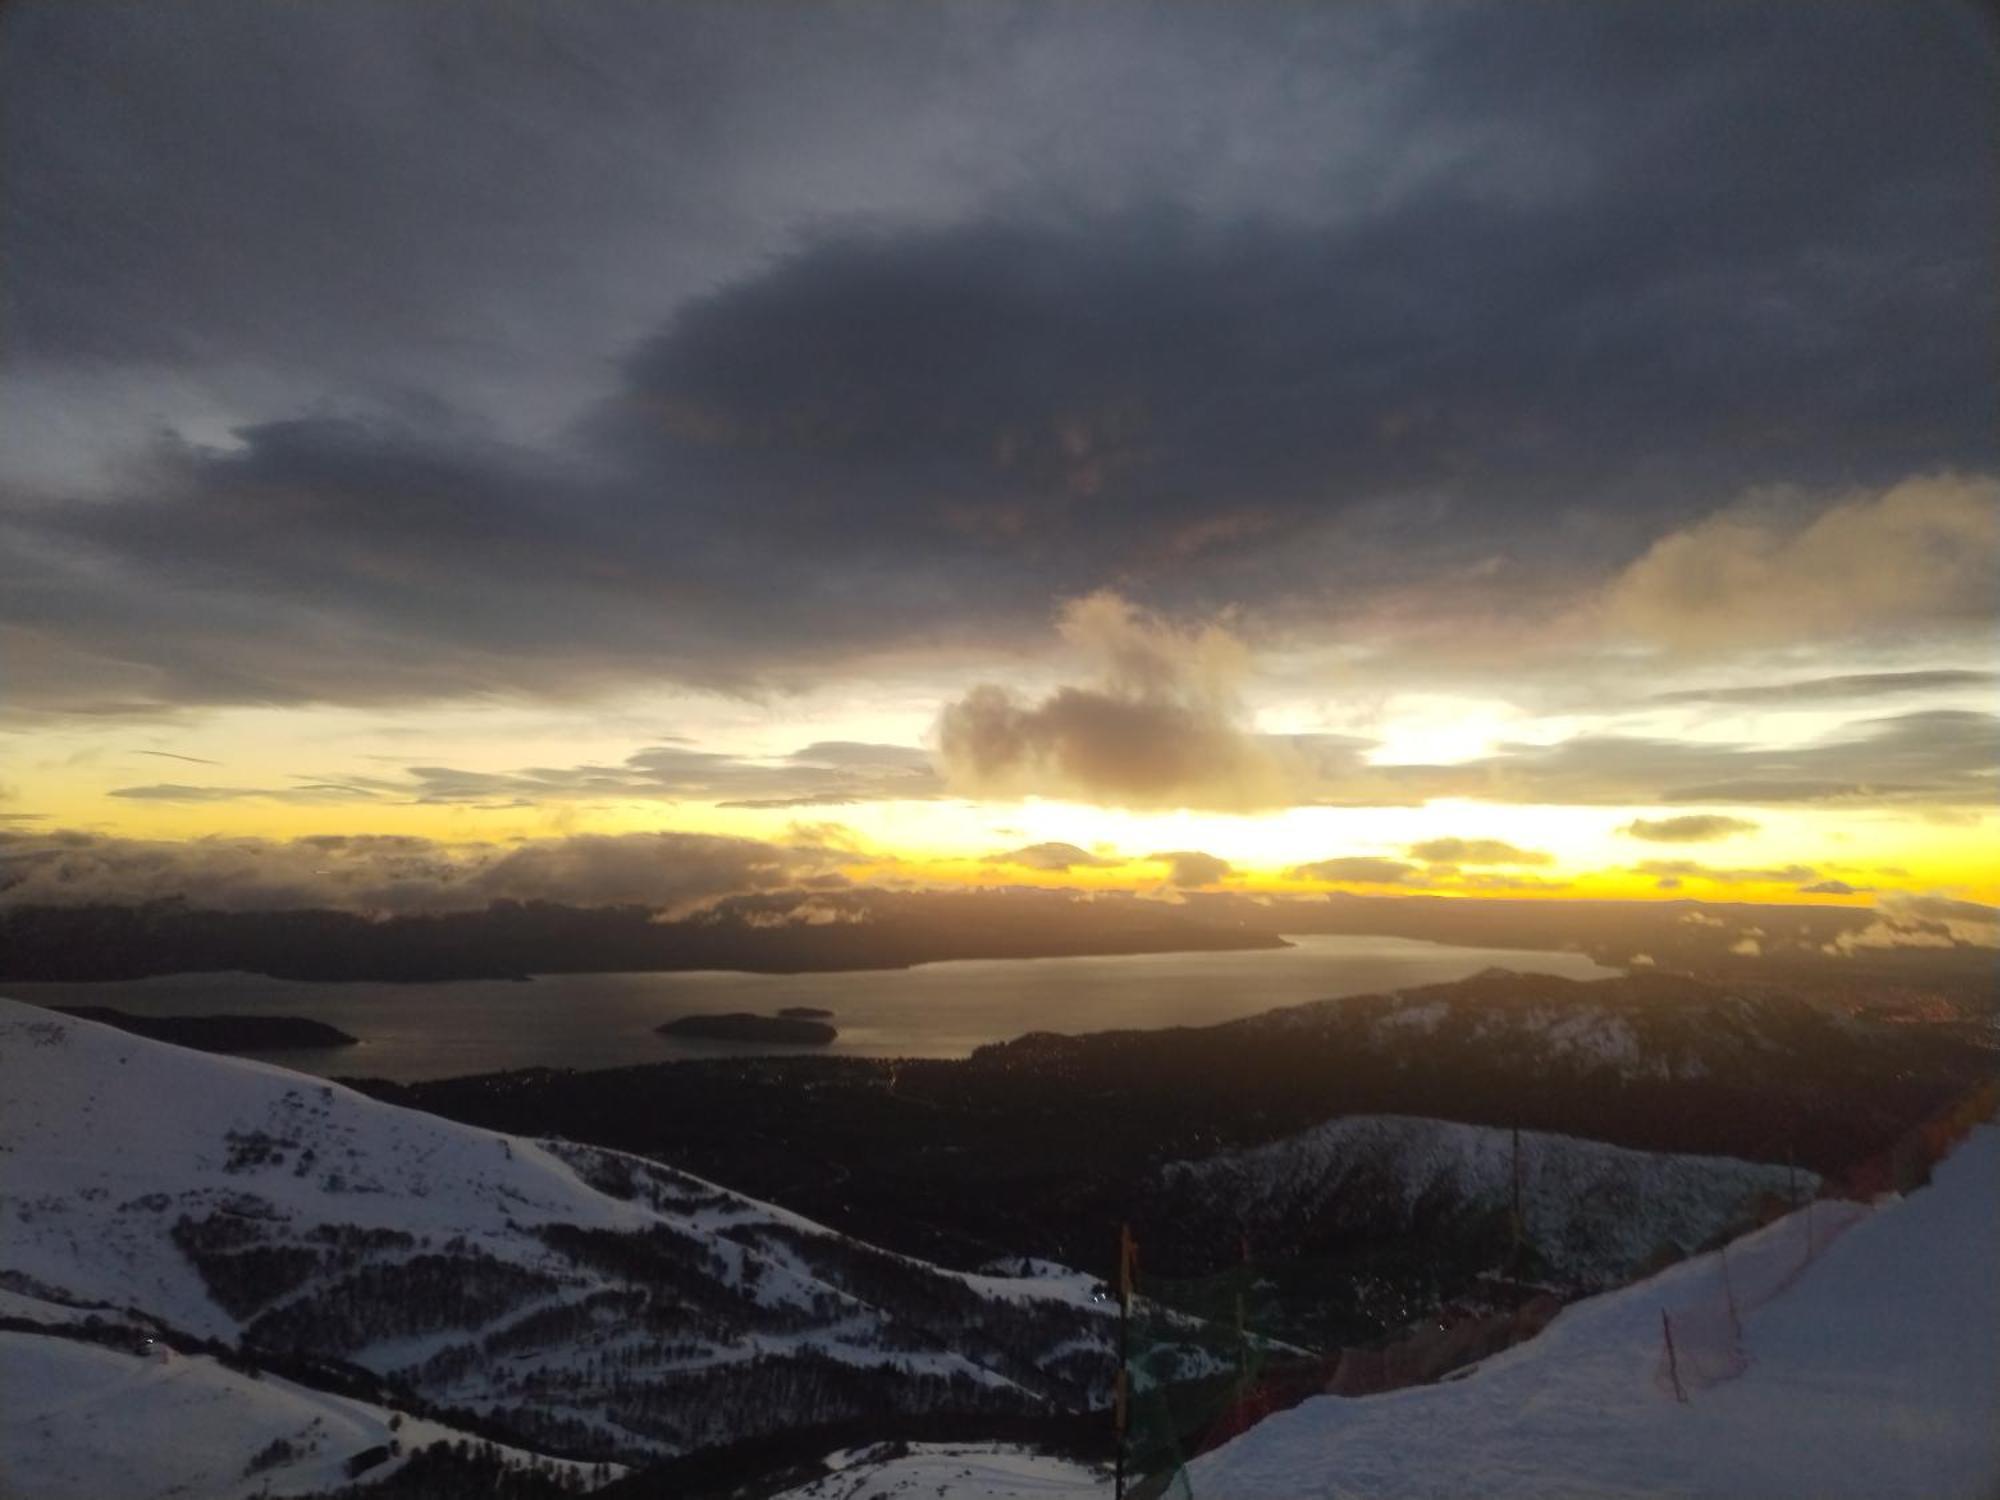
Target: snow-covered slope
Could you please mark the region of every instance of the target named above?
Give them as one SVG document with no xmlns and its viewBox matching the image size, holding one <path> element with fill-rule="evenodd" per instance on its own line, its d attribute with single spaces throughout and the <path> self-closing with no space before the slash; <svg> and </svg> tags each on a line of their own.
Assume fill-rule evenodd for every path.
<svg viewBox="0 0 2000 1500">
<path fill-rule="evenodd" d="M 392 1106 L 264 1064 L 197 1053 L 0 1000 L 0 1274 L 47 1300 L 134 1307 L 184 1333 L 262 1349 L 340 1359 L 393 1379 L 438 1406 L 474 1410 L 530 1444 L 606 1456 L 664 1454 L 795 1424 L 890 1410 L 1040 1411 L 1102 1394 L 1112 1368 L 1110 1319 L 1081 1276 L 1010 1278 L 953 1274 L 846 1239 L 801 1218 L 649 1162 L 591 1148 L 503 1136 Z"/>
<path fill-rule="evenodd" d="M 1506 1130 L 1399 1116 L 1351 1116 L 1261 1147 L 1165 1166 L 1158 1177 L 1159 1212 L 1214 1221 L 1218 1239 L 1247 1234 L 1260 1255 L 1276 1255 L 1350 1232 L 1420 1231 L 1449 1217 L 1503 1214 L 1512 1202 L 1515 1166 L 1512 1134 Z M 1579 1286 L 1600 1287 L 1626 1282 L 1665 1246 L 1685 1253 L 1756 1220 L 1762 1207 L 1818 1190 L 1814 1174 L 1723 1158 L 1639 1152 L 1560 1135 L 1522 1130 L 1518 1139 L 1524 1236 L 1549 1272 Z"/>
<path fill-rule="evenodd" d="M 1661 1311 L 1713 1298 L 1722 1286 L 1720 1257 L 1702 1256 L 1649 1281 L 1570 1307 L 1536 1340 L 1496 1357 L 1466 1379 L 1354 1400 L 1321 1396 L 1273 1417 L 1190 1466 L 1188 1488 L 1196 1500 L 1311 1500 L 1315 1497 L 1808 1496 L 1885 1500 L 1990 1500 L 2000 1486 L 2000 1129 L 1982 1126 L 1938 1169 L 1931 1187 L 1862 1215 L 1766 1304 L 1743 1314 L 1744 1374 L 1693 1390 L 1684 1404 L 1661 1378 Z M 1804 1243 L 1804 1214 L 1778 1221 L 1729 1249 L 1739 1267 Z"/>
<path fill-rule="evenodd" d="M 1111 1476 L 1065 1459 L 1007 1445 L 914 1443 L 883 1445 L 834 1454 L 825 1463 L 834 1472 L 779 1495 L 776 1500 L 932 1500 L 1097 1500 L 1112 1494 Z"/>
<path fill-rule="evenodd" d="M 0 1494 L 46 1500 L 147 1500 L 151 1497 L 198 1496 L 205 1500 L 315 1493 L 388 1478 L 420 1450 L 437 1443 L 480 1442 L 448 1426 L 294 1384 L 272 1374 L 251 1378 L 204 1356 L 181 1356 L 161 1346 L 144 1355 L 69 1338 L 0 1330 Z M 505 1460 L 572 1476 L 580 1487 L 622 1473 L 593 1474 L 592 1466 L 564 1463 L 497 1444 Z M 351 1460 L 374 1457 L 356 1478 L 347 1471 Z"/>
</svg>

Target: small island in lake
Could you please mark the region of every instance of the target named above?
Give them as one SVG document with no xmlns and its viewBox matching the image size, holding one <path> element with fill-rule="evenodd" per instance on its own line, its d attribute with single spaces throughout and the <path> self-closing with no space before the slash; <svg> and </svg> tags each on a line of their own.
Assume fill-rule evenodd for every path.
<svg viewBox="0 0 2000 1500">
<path fill-rule="evenodd" d="M 835 1014 L 832 1010 L 813 1006 L 791 1006 L 780 1009 L 777 1013 L 780 1017 L 795 1019 L 831 1020 Z"/>
<path fill-rule="evenodd" d="M 772 1016 L 749 1013 L 688 1015 L 665 1023 L 655 1028 L 660 1034 L 706 1039 L 776 1044 L 821 1046 L 833 1042 L 838 1034 L 836 1028 L 822 1021 L 788 1013 Z"/>
<path fill-rule="evenodd" d="M 107 1025 L 144 1037 L 214 1053 L 231 1053 L 330 1048 L 358 1045 L 359 1039 L 331 1025 L 303 1017 L 276 1015 L 143 1016 L 99 1006 L 54 1007 L 59 1013 Z"/>
</svg>

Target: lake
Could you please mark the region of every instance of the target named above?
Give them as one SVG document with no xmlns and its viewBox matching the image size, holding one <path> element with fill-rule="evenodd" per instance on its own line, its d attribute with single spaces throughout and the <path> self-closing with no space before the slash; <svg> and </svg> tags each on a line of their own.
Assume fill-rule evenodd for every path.
<svg viewBox="0 0 2000 1500">
<path fill-rule="evenodd" d="M 314 1074 L 377 1077 L 406 1082 L 534 1066 L 592 1069 L 691 1058 L 794 1052 L 839 1056 L 963 1057 L 979 1046 L 1032 1031 L 1081 1032 L 1215 1023 L 1308 1001 L 1458 980 L 1492 966 L 1586 980 L 1616 973 L 1577 953 L 1470 948 L 1388 937 L 1315 935 L 1290 938 L 1292 948 L 1122 956 L 953 961 L 896 970 L 784 975 L 713 972 L 586 974 L 425 984 L 296 982 L 239 974 L 180 975 L 117 983 L 6 985 L 13 998 L 49 1005 L 104 1005 L 148 1015 L 278 1013 L 322 1020 L 363 1040 L 352 1048 L 258 1054 L 264 1059 Z M 826 1048 L 788 1048 L 659 1036 L 652 1028 L 681 1015 L 742 1011 L 770 1013 L 791 1005 L 830 1009 L 840 1039 Z"/>
</svg>

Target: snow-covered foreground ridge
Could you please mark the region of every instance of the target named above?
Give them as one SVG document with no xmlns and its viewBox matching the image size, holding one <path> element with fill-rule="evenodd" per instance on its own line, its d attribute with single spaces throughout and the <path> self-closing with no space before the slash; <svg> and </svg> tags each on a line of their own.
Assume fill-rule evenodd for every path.
<svg viewBox="0 0 2000 1500">
<path fill-rule="evenodd" d="M 40 1500 L 138 1500 L 142 1497 L 194 1496 L 206 1500 L 313 1494 L 385 1480 L 430 1445 L 480 1442 L 448 1426 L 295 1384 L 274 1375 L 251 1376 L 202 1356 L 183 1357 L 160 1347 L 146 1354 L 10 1329 L 0 1337 L 0 1494 Z M 547 1459 L 502 1444 L 494 1452 L 513 1467 L 537 1466 L 587 1489 L 624 1471 Z"/>
<path fill-rule="evenodd" d="M 909 1443 L 838 1452 L 824 1460 L 830 1473 L 781 1494 L 776 1500 L 971 1500 L 1099 1500 L 1114 1492 L 1110 1475 L 1071 1460 L 1010 1445 L 985 1444 Z"/>
<path fill-rule="evenodd" d="M 1113 1367 L 1111 1321 L 1082 1276 L 1010 1278 L 955 1274 L 846 1239 L 796 1216 L 651 1163 L 592 1148 L 508 1137 L 399 1108 L 268 1065 L 185 1050 L 0 1000 L 0 1283 L 45 1301 L 133 1310 L 185 1335 L 358 1365 L 438 1409 L 472 1413 L 530 1448 L 638 1460 L 791 1426 L 886 1411 L 1047 1411 L 1104 1389 Z"/>
<path fill-rule="evenodd" d="M 1815 1214 L 1844 1213 L 1859 1219 L 1828 1243 L 1824 1222 L 1813 1230 L 1821 1249 L 1763 1305 L 1742 1311 L 1742 1374 L 1693 1388 L 1684 1402 L 1662 1378 L 1662 1312 L 1705 1304 L 1723 1293 L 1721 1255 L 1702 1256 L 1626 1289 L 1571 1306 L 1538 1339 L 1495 1357 L 1467 1378 L 1357 1400 L 1319 1397 L 1273 1417 L 1191 1465 L 1183 1483 L 1195 1500 L 1312 1500 L 1316 1497 L 1557 1496 L 1853 1497 L 1857 1500 L 1989 1500 L 2000 1491 L 2000 1140 L 2000 1128 L 1981 1126 L 1938 1168 L 1931 1186 L 1874 1208 L 1815 1206 Z M 1732 1244 L 1728 1255 L 1741 1272 L 1804 1252 L 1808 1225 L 1802 1211 Z"/>
</svg>

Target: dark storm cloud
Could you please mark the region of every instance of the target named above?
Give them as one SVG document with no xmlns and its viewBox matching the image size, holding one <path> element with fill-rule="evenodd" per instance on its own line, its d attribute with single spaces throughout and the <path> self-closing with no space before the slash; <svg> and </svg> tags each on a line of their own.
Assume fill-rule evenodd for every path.
<svg viewBox="0 0 2000 1500">
<path fill-rule="evenodd" d="M 279 11 L 252 0 L 182 0 L 170 9 L 86 7 L 34 0 L 7 7 L 4 100 L 16 344 L 28 356 L 293 367 L 303 358 L 322 379 L 408 386 L 413 379 L 468 378 L 462 355 L 490 366 L 470 373 L 503 384 L 523 377 L 500 363 L 556 364 L 572 380 L 641 319 L 762 253 L 767 237 L 831 212 L 915 214 L 953 206 L 980 177 L 953 187 L 938 134 L 906 131 L 907 116 L 878 107 L 885 94 L 910 114 L 949 114 L 955 93 L 939 74 L 986 29 L 815 7 L 661 6 L 642 0 L 487 7 L 374 0 Z"/>
<path fill-rule="evenodd" d="M 614 675 L 635 675 L 648 652 L 675 659 L 654 598 L 681 583 L 669 568 L 621 564 L 619 549 L 578 502 L 584 480 L 533 455 L 396 418 L 317 417 L 247 428 L 232 451 L 175 446 L 158 455 L 143 498 L 36 509 L 0 522 L 20 561 L 8 571 L 9 621 L 22 635 L 13 670 L 25 701 L 165 703 L 361 701 L 489 694 L 527 687 L 554 696 L 587 693 Z"/>
<path fill-rule="evenodd" d="M 6 51 L 8 294 L 24 411 L 58 407 L 86 361 L 152 392 L 230 387 L 211 417 L 242 428 L 232 448 L 168 450 L 87 506 L 15 484 L 0 529 L 10 704 L 102 713 L 176 704 L 588 694 L 620 682 L 806 682 L 884 647 L 1023 639 L 1057 599 L 1111 584 L 1154 602 L 1334 619 L 1384 588 L 1499 555 L 1517 594 L 1610 566 L 1749 483 L 1886 485 L 1916 471 L 1992 469 L 1990 85 L 1976 12 L 1857 4 L 1388 8 L 932 8 L 915 17 L 857 8 L 206 6 L 10 8 Z"/>
<path fill-rule="evenodd" d="M 1641 176 L 1572 202 L 1496 203 L 1457 183 L 1361 224 L 1325 228 L 1256 220 L 1210 226 L 1180 213 L 1032 226 L 989 220 L 939 231 L 829 241 L 689 308 L 631 364 L 632 390 L 611 420 L 651 460 L 693 465 L 722 488 L 774 502 L 814 533 L 858 515 L 882 527 L 891 548 L 938 556 L 973 541 L 1067 589 L 1111 577 L 1174 583 L 1191 555 L 1246 582 L 1286 578 L 1277 549 L 1370 501 L 1417 501 L 1459 516 L 1452 540 L 1464 561 L 1500 542 L 1545 505 L 1611 496 L 1659 511 L 1759 480 L 1900 479 L 1914 467 L 1992 459 L 1994 449 L 1967 396 L 1991 387 L 1984 351 L 1958 328 L 1958 299 L 1986 296 L 1984 264 L 1963 258 L 1938 289 L 1884 285 L 1876 290 L 1957 349 L 1954 368 L 1921 408 L 1887 386 L 1853 390 L 1854 370 L 1904 364 L 1897 331 L 1824 323 L 1853 287 L 1820 263 L 1823 243 L 1765 242 L 1723 206 L 1720 223 L 1674 223 L 1673 181 Z M 1847 207 L 1885 220 L 1818 227 L 1901 243 L 1910 228 L 1848 186 Z M 1429 563 L 1454 551 L 1434 532 L 1423 550 Z M 1393 524 L 1372 546 L 1416 541 Z M 1746 339 L 1743 318 L 1754 306 L 1766 324 Z M 804 508 L 792 498 L 807 485 L 825 497 Z M 1828 367 L 1826 339 L 1846 345 Z"/>
<path fill-rule="evenodd" d="M 133 904 L 180 898 L 213 910 L 325 906 L 379 913 L 479 908 L 496 899 L 545 900 L 581 905 L 640 905 L 675 912 L 741 892 L 784 889 L 834 873 L 845 853 L 811 842 L 788 844 L 678 832 L 559 838 L 511 845 L 446 845 L 408 836 L 317 836 L 287 841 L 217 838 L 157 841 L 68 832 L 0 834 L 0 904 Z"/>
</svg>

